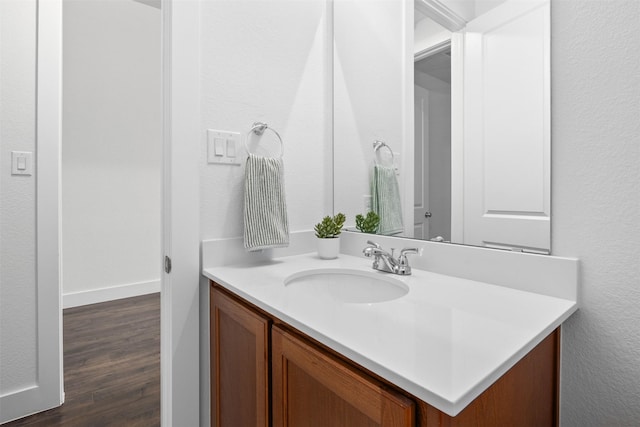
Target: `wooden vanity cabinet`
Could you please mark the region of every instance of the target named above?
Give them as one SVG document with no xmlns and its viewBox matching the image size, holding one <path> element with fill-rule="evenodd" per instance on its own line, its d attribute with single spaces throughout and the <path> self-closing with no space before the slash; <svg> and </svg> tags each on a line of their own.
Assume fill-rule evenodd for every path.
<svg viewBox="0 0 640 427">
<path fill-rule="evenodd" d="M 292 333 L 275 326 L 272 329 L 272 369 L 273 427 L 297 426 L 312 427 L 414 427 L 414 402 L 392 389 L 387 388 L 372 378 L 355 370 Z"/>
<path fill-rule="evenodd" d="M 271 320 L 231 298 L 218 288 L 212 287 L 210 295 L 211 419 L 211 425 L 225 427 L 245 426 L 268 427 L 270 422 L 269 387 L 269 332 Z"/>
<path fill-rule="evenodd" d="M 299 332 L 211 282 L 211 403 L 212 425 L 220 427 L 252 426 L 297 427 L 365 427 L 369 426 L 436 427 L 499 426 L 538 427 L 558 425 L 559 379 L 559 329 L 553 332 L 455 417 L 451 417 L 363 368 L 341 355 Z"/>
</svg>

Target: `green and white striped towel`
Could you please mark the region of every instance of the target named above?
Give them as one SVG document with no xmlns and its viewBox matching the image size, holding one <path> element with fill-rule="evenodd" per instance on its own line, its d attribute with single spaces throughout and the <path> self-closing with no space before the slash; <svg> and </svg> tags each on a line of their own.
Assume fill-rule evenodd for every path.
<svg viewBox="0 0 640 427">
<path fill-rule="evenodd" d="M 379 216 L 380 221 L 377 234 L 390 235 L 396 234 L 404 231 L 402 216 L 402 212 L 399 188 L 394 167 L 385 166 L 376 164 L 373 169 L 372 192 L 372 210 Z"/>
<path fill-rule="evenodd" d="M 250 153 L 246 162 L 245 175 L 244 210 L 244 246 L 247 251 L 255 251 L 270 248 L 285 247 L 289 245 L 289 231 L 285 195 L 283 160 L 279 158 L 268 158 L 254 155 Z"/>
</svg>

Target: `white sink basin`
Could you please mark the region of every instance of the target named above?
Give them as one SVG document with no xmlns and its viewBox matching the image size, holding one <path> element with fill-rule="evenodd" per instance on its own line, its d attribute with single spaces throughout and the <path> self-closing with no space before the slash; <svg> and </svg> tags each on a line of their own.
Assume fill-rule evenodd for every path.
<svg viewBox="0 0 640 427">
<path fill-rule="evenodd" d="M 307 291 L 326 294 L 336 300 L 348 303 L 375 303 L 393 300 L 406 295 L 409 291 L 409 287 L 401 281 L 387 274 L 378 272 L 335 268 L 337 269 L 317 269 L 304 271 L 293 274 L 285 279 L 284 283 L 286 287 L 296 287 L 299 291 L 302 286 Z"/>
</svg>

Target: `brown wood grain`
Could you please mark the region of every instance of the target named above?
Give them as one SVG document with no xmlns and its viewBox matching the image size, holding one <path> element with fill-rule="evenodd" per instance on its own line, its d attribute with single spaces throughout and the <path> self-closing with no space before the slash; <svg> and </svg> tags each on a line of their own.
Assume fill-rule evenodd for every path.
<svg viewBox="0 0 640 427">
<path fill-rule="evenodd" d="M 66 309 L 63 313 L 65 402 L 62 406 L 3 425 L 3 427 L 16 427 L 31 426 L 54 427 L 58 426 L 79 427 L 110 426 L 152 427 L 160 425 L 160 294 L 149 295 Z"/>
<path fill-rule="evenodd" d="M 212 425 L 224 427 L 241 426 L 251 427 L 256 426 L 265 427 L 269 425 L 270 404 L 269 399 L 269 320 L 233 300 L 218 288 L 212 288 L 210 309 L 211 389 L 211 403 Z"/>
<path fill-rule="evenodd" d="M 305 340 L 289 332 L 274 326 L 272 330 L 272 363 L 273 427 L 319 426 L 346 427 L 367 427 L 371 426 L 394 427 L 410 427 L 414 425 L 414 405 L 412 401 L 393 390 L 388 389 L 374 379 L 366 376 L 335 358 L 313 346 Z"/>
</svg>

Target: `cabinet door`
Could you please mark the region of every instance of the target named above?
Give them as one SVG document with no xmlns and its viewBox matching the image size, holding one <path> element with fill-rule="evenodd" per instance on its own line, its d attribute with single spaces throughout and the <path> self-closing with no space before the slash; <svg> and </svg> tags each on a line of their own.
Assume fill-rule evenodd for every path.
<svg viewBox="0 0 640 427">
<path fill-rule="evenodd" d="M 408 427 L 414 425 L 414 405 L 411 400 L 391 390 L 387 389 L 371 378 L 348 367 L 290 333 L 277 327 L 272 327 L 272 364 L 273 380 L 272 385 L 273 423 L 274 427 L 321 427 L 357 427 L 380 426 L 386 427 L 399 426 Z"/>
<path fill-rule="evenodd" d="M 269 350 L 268 346 L 269 320 L 233 300 L 218 289 L 211 287 L 210 321 L 211 369 L 211 415 L 212 425 L 220 427 L 251 426 L 268 426 L 269 419 L 268 382 Z"/>
</svg>

